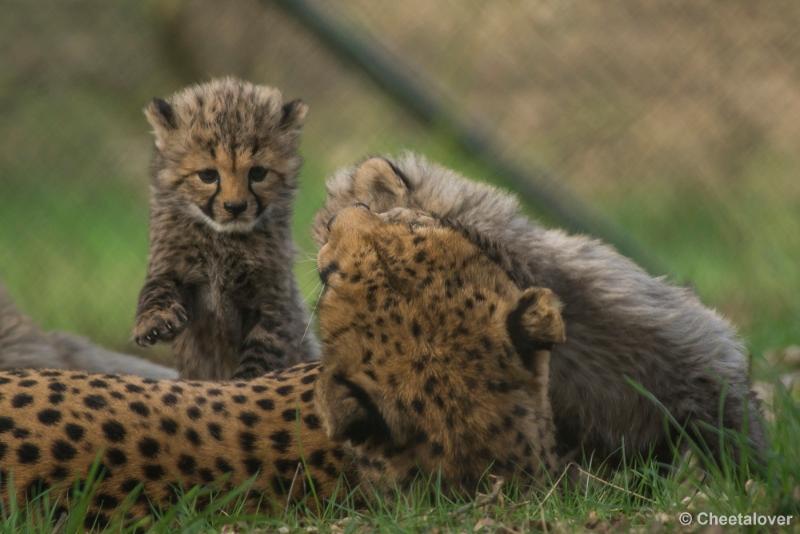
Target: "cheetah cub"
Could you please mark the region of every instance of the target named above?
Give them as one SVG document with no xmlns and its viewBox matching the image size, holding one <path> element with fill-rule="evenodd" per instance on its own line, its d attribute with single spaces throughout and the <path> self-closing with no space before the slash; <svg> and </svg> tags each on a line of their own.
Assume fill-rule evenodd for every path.
<svg viewBox="0 0 800 534">
<path fill-rule="evenodd" d="M 140 293 L 133 338 L 142 347 L 161 341 L 172 341 L 178 370 L 182 378 L 217 380 L 252 377 L 318 356 L 317 341 L 307 329 L 309 319 L 291 270 L 295 251 L 289 228 L 301 159 L 297 149 L 307 106 L 299 100 L 284 102 L 279 90 L 226 77 L 186 88 L 166 99 L 155 98 L 144 110 L 155 136 L 155 154 L 152 168 L 149 263 L 146 281 Z"/>
</svg>

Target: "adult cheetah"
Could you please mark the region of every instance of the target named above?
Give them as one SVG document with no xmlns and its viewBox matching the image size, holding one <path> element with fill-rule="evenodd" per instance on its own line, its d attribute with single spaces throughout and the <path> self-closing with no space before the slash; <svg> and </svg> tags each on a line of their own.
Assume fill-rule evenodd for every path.
<svg viewBox="0 0 800 534">
<path fill-rule="evenodd" d="M 744 347 L 728 320 L 703 305 L 690 290 L 669 284 L 665 279 L 650 276 L 636 264 L 599 240 L 544 227 L 524 214 L 516 198 L 493 187 L 467 179 L 414 153 L 407 153 L 397 157 L 375 157 L 339 171 L 327 180 L 327 202 L 315 217 L 314 234 L 319 244 L 327 239 L 326 220 L 343 208 L 362 201 L 379 213 L 399 207 L 416 209 L 455 221 L 495 250 L 490 252 L 520 287 L 536 285 L 551 288 L 562 299 L 570 339 L 554 349 L 551 373 L 551 395 L 560 452 L 581 450 L 596 463 L 610 455 L 618 457 L 624 445 L 628 457 L 653 453 L 658 460 L 671 462 L 677 429 L 665 423 L 664 410 L 717 459 L 722 458 L 720 425 L 729 445 L 749 442 L 750 458 L 765 459 L 767 444 L 759 403 L 749 388 L 748 363 Z M 659 402 L 655 403 L 630 382 L 647 389 Z"/>
<path fill-rule="evenodd" d="M 565 339 L 559 301 L 547 288 L 519 288 L 499 266 L 457 228 L 401 210 L 379 216 L 360 206 L 341 210 L 329 224 L 329 238 L 319 252 L 318 265 L 325 288 L 319 306 L 324 355 L 322 362 L 302 364 L 246 382 L 208 382 L 153 380 L 130 376 L 58 370 L 0 372 L 0 458 L 6 499 L 11 476 L 19 495 L 47 487 L 60 492 L 76 477 L 82 477 L 99 455 L 103 475 L 87 522 L 101 524 L 120 511 L 126 496 L 140 486 L 141 492 L 129 513 L 137 516 L 172 500 L 176 486 L 239 484 L 254 476 L 251 495 L 266 503 L 304 497 L 313 484 L 316 497 L 331 497 L 339 480 L 384 489 L 407 483 L 419 474 L 439 474 L 444 488 L 471 490 L 487 472 L 539 481 L 559 468 L 547 392 L 549 348 Z"/>
</svg>

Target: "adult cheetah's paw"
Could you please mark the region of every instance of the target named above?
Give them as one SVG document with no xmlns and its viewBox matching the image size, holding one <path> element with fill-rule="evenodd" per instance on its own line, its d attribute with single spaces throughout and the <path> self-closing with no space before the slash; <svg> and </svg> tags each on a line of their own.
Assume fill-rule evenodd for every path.
<svg viewBox="0 0 800 534">
<path fill-rule="evenodd" d="M 139 346 L 148 346 L 160 341 L 170 341 L 185 328 L 188 321 L 188 314 L 182 304 L 174 303 L 167 308 L 153 308 L 139 313 L 133 333 L 133 339 Z"/>
</svg>

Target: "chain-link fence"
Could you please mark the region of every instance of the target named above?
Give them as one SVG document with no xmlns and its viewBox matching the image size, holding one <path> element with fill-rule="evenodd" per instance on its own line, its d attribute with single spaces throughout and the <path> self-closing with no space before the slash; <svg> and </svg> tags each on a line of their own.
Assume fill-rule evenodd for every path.
<svg viewBox="0 0 800 534">
<path fill-rule="evenodd" d="M 704 1 L 587 3 L 567 2 L 383 2 L 317 2 L 309 4 L 361 41 L 378 43 L 388 59 L 421 86 L 440 96 L 452 115 L 479 120 L 501 157 L 524 169 L 543 169 L 578 199 L 618 225 L 680 281 L 694 285 L 705 300 L 736 319 L 757 349 L 797 342 L 800 325 L 797 266 L 800 259 L 800 67 L 799 2 Z M 451 129 L 424 121 L 334 49 L 282 2 L 247 0 L 221 3 L 210 0 L 29 2 L 10 0 L 0 21 L 0 55 L 0 175 L 3 181 L 0 209 L 0 277 L 25 310 L 47 327 L 77 331 L 116 348 L 132 351 L 128 336 L 146 260 L 148 162 L 151 142 L 141 108 L 150 97 L 167 95 L 184 85 L 227 73 L 280 87 L 288 97 L 302 97 L 311 107 L 303 143 L 305 160 L 295 230 L 305 258 L 314 255 L 307 228 L 324 195 L 323 180 L 331 171 L 371 153 L 416 149 L 469 175 L 507 185 L 505 179 L 460 146 Z M 315 285 L 311 262 L 296 268 L 311 299 Z"/>
</svg>

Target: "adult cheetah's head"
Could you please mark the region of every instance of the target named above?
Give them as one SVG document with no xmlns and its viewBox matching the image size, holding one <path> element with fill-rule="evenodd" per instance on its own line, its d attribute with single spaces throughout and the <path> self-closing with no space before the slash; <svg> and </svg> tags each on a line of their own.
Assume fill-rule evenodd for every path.
<svg viewBox="0 0 800 534">
<path fill-rule="evenodd" d="M 547 289 L 538 288 L 519 289 L 497 265 L 459 231 L 410 210 L 398 209 L 377 216 L 364 206 L 342 209 L 330 223 L 328 239 L 319 252 L 318 263 L 325 290 L 320 302 L 320 325 L 325 346 L 323 371 L 317 386 L 317 404 L 330 438 L 351 443 L 361 457 L 362 470 L 370 478 L 402 483 L 418 472 L 440 473 L 445 484 L 467 488 L 490 469 L 508 474 L 527 472 L 535 475 L 553 467 L 551 417 L 546 392 L 550 344 L 565 340 L 558 299 Z"/>
</svg>

